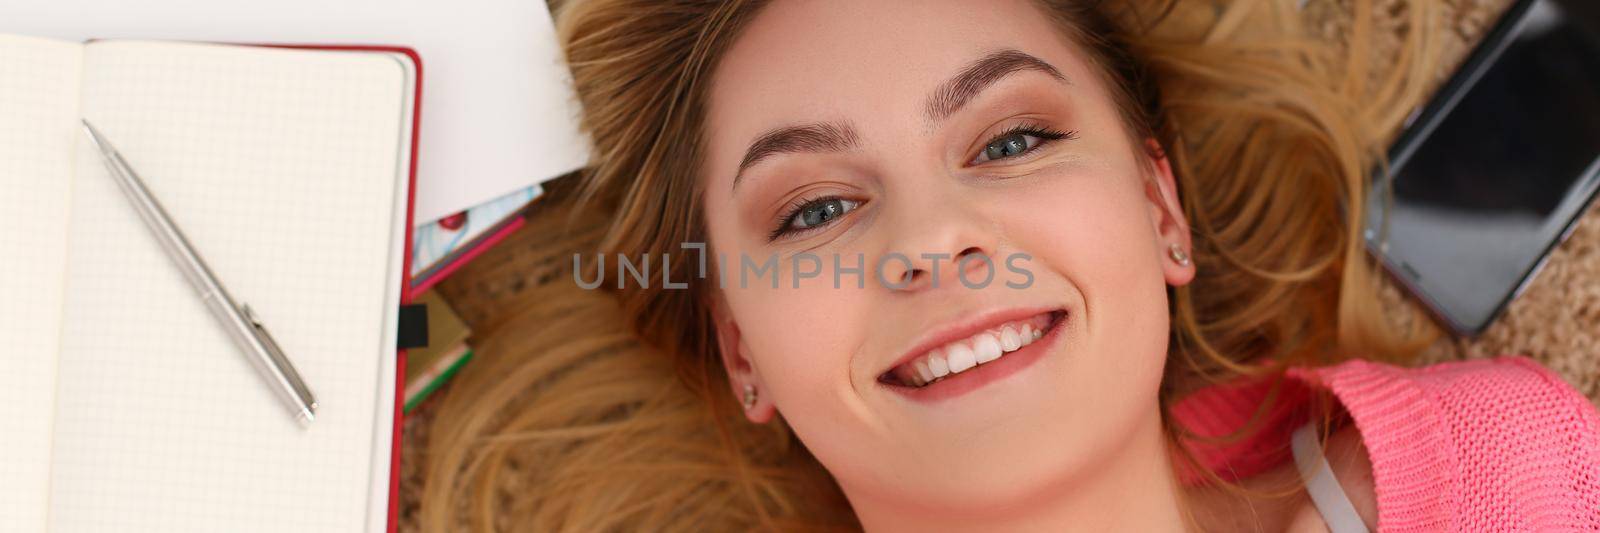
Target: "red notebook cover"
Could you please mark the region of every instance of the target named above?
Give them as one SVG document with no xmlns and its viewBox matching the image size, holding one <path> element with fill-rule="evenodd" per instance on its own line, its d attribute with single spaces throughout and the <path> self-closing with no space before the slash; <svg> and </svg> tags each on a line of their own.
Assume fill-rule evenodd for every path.
<svg viewBox="0 0 1600 533">
<path fill-rule="evenodd" d="M 416 292 L 410 289 L 413 219 L 415 201 L 417 157 L 419 146 L 423 81 L 423 63 L 416 51 L 408 47 L 384 45 L 305 45 L 259 44 L 266 47 L 399 53 L 410 58 L 414 65 L 416 85 L 414 89 L 410 161 L 410 172 L 408 177 L 404 243 L 404 257 L 402 262 L 401 291 L 400 301 L 402 305 L 411 303 Z M 402 349 L 397 352 L 390 469 L 387 531 L 394 533 L 397 527 L 401 452 L 406 351 Z"/>
<path fill-rule="evenodd" d="M 420 134 L 423 68 L 420 56 L 411 48 L 391 47 L 377 47 L 372 49 L 399 52 L 408 56 L 414 63 L 416 85 L 413 98 L 413 120 L 412 143 L 410 155 L 410 174 L 407 187 L 407 213 L 405 218 L 404 255 L 402 262 L 401 289 L 401 304 L 410 304 L 414 294 L 409 290 L 412 252 L 417 158 Z M 391 450 L 387 530 L 392 533 L 397 529 L 403 414 L 404 390 L 404 379 L 407 359 L 405 349 L 397 351 Z"/>
</svg>

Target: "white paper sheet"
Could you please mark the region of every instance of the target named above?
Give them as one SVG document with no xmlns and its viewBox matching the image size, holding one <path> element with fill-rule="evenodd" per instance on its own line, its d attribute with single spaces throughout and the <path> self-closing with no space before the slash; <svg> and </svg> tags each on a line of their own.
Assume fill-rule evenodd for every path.
<svg viewBox="0 0 1600 533">
<path fill-rule="evenodd" d="M 149 0 L 0 0 L 0 32 L 80 40 L 120 38 L 179 39 L 248 43 L 338 43 L 407 45 L 418 50 L 423 62 L 423 97 L 414 223 L 420 225 L 578 168 L 588 159 L 587 147 L 576 127 L 577 106 L 570 90 L 570 73 L 561 62 L 550 14 L 543 0 L 428 1 L 424 0 Z"/>
</svg>

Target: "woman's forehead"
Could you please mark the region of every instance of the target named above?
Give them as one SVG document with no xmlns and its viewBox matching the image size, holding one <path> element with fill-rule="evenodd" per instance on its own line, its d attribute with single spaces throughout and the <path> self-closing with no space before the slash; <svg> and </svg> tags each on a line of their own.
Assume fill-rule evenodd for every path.
<svg viewBox="0 0 1600 533">
<path fill-rule="evenodd" d="M 1069 79 L 1086 78 L 1085 65 L 1045 15 L 1028 0 L 995 0 L 978 3 L 962 0 L 892 0 L 865 2 L 842 0 L 779 0 L 766 7 L 741 33 L 714 71 L 708 119 L 711 148 L 707 161 L 717 165 L 722 180 L 732 181 L 728 165 L 737 165 L 750 142 L 775 128 L 804 123 L 851 123 L 859 128 L 902 127 L 925 119 L 928 96 L 975 62 L 1000 51 L 1015 50 L 1042 61 Z"/>
</svg>

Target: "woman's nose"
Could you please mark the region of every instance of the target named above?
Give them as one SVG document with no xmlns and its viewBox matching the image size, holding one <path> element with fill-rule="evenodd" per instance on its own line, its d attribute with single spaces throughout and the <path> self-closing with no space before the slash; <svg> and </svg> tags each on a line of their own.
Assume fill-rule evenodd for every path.
<svg viewBox="0 0 1600 533">
<path fill-rule="evenodd" d="M 994 221 L 971 203 L 977 200 L 968 191 L 931 185 L 910 197 L 902 196 L 896 212 L 885 214 L 889 220 L 891 236 L 879 260 L 882 284 L 894 292 L 913 292 L 941 288 L 960 287 L 977 288 L 993 280 L 995 256 L 1000 238 Z"/>
<path fill-rule="evenodd" d="M 913 292 L 948 287 L 979 288 L 993 281 L 994 258 L 992 253 L 978 246 L 968 246 L 953 253 L 933 251 L 916 253 L 914 257 L 910 254 L 901 254 L 897 257 L 890 257 L 885 263 L 883 284 L 892 291 Z"/>
</svg>

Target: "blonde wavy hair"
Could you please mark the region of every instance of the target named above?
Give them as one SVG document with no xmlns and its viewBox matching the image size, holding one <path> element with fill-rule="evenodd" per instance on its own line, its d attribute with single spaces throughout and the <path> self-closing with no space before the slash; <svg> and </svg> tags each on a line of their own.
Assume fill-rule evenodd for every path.
<svg viewBox="0 0 1600 533">
<path fill-rule="evenodd" d="M 1190 285 L 1168 289 L 1172 329 L 1162 395 L 1164 406 L 1196 386 L 1244 374 L 1278 373 L 1284 365 L 1325 365 L 1353 356 L 1403 362 L 1414 356 L 1440 333 L 1417 313 L 1398 321 L 1378 305 L 1379 270 L 1363 249 L 1362 231 L 1369 180 L 1382 162 L 1382 146 L 1421 98 L 1435 61 L 1428 36 L 1433 17 L 1427 4 L 1406 4 L 1399 52 L 1384 69 L 1371 62 L 1376 41 L 1371 0 L 1351 0 L 1345 39 L 1318 38 L 1304 28 L 1303 14 L 1274 0 L 1228 2 L 1034 0 L 1099 70 L 1132 134 L 1159 140 L 1171 164 L 1193 235 L 1197 276 Z M 838 488 L 781 422 L 756 427 L 739 418 L 717 353 L 706 301 L 711 288 L 691 281 L 691 291 L 633 286 L 602 296 L 562 282 L 533 291 L 518 314 L 492 326 L 482 338 L 479 361 L 467 367 L 440 406 L 429 447 L 420 519 L 427 530 L 470 529 L 715 531 L 859 528 Z M 582 124 L 595 146 L 574 210 L 579 221 L 609 216 L 596 231 L 602 255 L 673 257 L 672 272 L 691 272 L 692 254 L 680 254 L 679 242 L 705 242 L 698 183 L 708 85 L 719 58 L 766 2 L 759 0 L 571 0 L 557 9 L 558 30 L 583 108 Z M 1169 440 L 1179 443 L 1182 429 L 1168 425 Z M 605 326 L 629 323 L 627 332 Z"/>
</svg>

